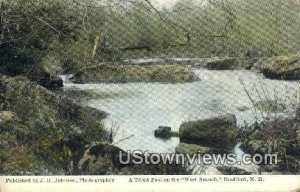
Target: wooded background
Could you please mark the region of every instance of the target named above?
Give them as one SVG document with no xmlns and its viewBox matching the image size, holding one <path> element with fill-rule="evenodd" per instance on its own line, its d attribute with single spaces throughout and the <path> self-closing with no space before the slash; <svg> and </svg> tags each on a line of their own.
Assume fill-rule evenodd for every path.
<svg viewBox="0 0 300 192">
<path fill-rule="evenodd" d="M 135 57 L 162 57 L 166 56 L 195 57 L 229 56 L 248 57 L 260 57 L 298 52 L 300 44 L 300 0 L 180 0 L 172 8 L 163 8 L 148 0 L 53 0 L 49 1 L 41 0 L 1 0 L 0 5 L 0 56 L 0 70 L 12 73 L 22 73 L 32 67 L 42 66 L 52 73 L 57 73 L 69 71 L 103 61 L 112 61 Z"/>
</svg>

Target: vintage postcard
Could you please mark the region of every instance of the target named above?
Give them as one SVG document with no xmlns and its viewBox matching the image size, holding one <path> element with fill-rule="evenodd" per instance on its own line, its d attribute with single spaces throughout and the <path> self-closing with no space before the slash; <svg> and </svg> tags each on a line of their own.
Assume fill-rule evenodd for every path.
<svg viewBox="0 0 300 192">
<path fill-rule="evenodd" d="M 0 192 L 69 191 L 193 191 L 300 192 L 300 0 L 0 0 Z"/>
</svg>

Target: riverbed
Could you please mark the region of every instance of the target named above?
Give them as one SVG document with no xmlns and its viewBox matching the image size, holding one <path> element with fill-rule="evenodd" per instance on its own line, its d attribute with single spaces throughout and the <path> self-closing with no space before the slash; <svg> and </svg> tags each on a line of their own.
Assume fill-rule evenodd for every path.
<svg viewBox="0 0 300 192">
<path fill-rule="evenodd" d="M 250 124 L 265 117 L 274 115 L 279 116 L 293 115 L 293 108 L 295 104 L 299 102 L 299 86 L 298 82 L 293 82 L 265 79 L 262 74 L 250 71 L 236 70 L 238 71 L 211 71 L 203 69 L 195 69 L 196 74 L 200 79 L 200 81 L 189 83 L 168 84 L 160 83 L 131 83 L 109 84 L 74 84 L 68 81 L 65 75 L 65 89 L 74 89 L 92 91 L 107 96 L 95 99 L 83 99 L 83 103 L 95 108 L 105 111 L 110 114 L 105 123 L 108 130 L 113 129 L 118 131 L 114 139 L 115 145 L 125 150 L 139 150 L 160 153 L 172 153 L 179 142 L 179 138 L 173 138 L 169 140 L 164 140 L 154 137 L 154 130 L 161 126 L 168 126 L 172 127 L 172 131 L 178 131 L 180 126 L 183 122 L 200 119 L 208 118 L 227 113 L 235 114 L 239 125 L 241 126 L 246 123 Z M 275 100 L 285 104 L 287 106 L 284 112 L 278 112 L 270 114 L 265 114 L 254 109 L 253 102 L 262 100 Z"/>
</svg>

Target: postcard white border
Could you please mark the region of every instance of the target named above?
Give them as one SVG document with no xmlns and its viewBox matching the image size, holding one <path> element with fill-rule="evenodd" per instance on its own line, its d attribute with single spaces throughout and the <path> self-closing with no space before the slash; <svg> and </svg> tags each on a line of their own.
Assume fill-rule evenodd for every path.
<svg viewBox="0 0 300 192">
<path fill-rule="evenodd" d="M 272 176 L 251 175 L 247 176 L 227 176 L 221 175 L 215 176 L 205 175 L 175 176 L 154 176 L 149 175 L 145 176 L 38 176 L 4 176 L 0 177 L 0 192 L 69 192 L 85 192 L 111 192 L 128 191 L 133 192 L 137 191 L 150 192 L 158 191 L 171 192 L 183 192 L 187 191 L 196 192 L 202 191 L 207 192 L 272 192 L 300 192 L 300 176 L 282 176 L 284 175 Z M 70 181 L 60 182 L 55 182 L 57 178 L 57 181 L 61 181 L 65 179 Z M 229 179 L 233 179 L 233 181 L 224 181 L 224 178 Z M 255 177 L 255 181 L 249 181 Z M 241 180 L 245 180 L 245 177 L 247 181 L 238 181 Z M 218 177 L 217 181 L 213 179 Z M 15 181 L 11 182 L 13 178 Z M 262 179 L 264 181 L 258 181 Z"/>
</svg>

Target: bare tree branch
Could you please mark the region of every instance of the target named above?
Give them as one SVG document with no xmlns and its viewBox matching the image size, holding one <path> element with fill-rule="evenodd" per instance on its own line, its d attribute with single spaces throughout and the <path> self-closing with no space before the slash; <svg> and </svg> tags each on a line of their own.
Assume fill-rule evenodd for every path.
<svg viewBox="0 0 300 192">
<path fill-rule="evenodd" d="M 184 27 L 180 25 L 175 22 L 174 22 L 163 16 L 159 10 L 155 8 L 149 0 L 144 0 L 157 14 L 160 18 L 161 20 L 169 24 L 182 30 L 186 33 L 186 43 L 184 44 L 188 44 L 189 43 L 191 39 L 191 35 L 189 30 Z"/>
<path fill-rule="evenodd" d="M 60 31 L 50 24 L 42 19 L 37 17 L 32 17 L 34 18 L 42 23 L 46 25 L 54 31 L 58 33 L 60 36 L 61 32 L 62 31 Z"/>
<path fill-rule="evenodd" d="M 225 35 L 223 36 L 227 36 L 228 28 L 229 26 L 232 30 L 234 27 L 234 21 L 236 18 L 236 17 L 230 8 L 229 8 L 224 5 L 224 1 L 223 4 L 223 5 L 217 3 L 213 0 L 208 0 L 209 3 L 215 6 L 220 8 L 228 14 L 229 14 L 229 17 L 227 17 L 228 21 L 225 26 L 224 29 L 225 29 L 223 34 Z"/>
</svg>

